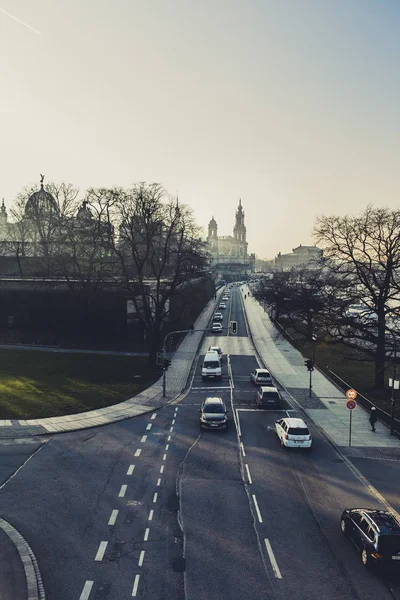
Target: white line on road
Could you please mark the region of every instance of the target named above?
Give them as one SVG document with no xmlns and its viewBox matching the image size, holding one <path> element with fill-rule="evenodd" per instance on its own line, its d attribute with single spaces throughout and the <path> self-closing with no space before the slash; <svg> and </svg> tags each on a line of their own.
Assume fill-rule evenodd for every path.
<svg viewBox="0 0 400 600">
<path fill-rule="evenodd" d="M 107 541 L 104 541 L 100 542 L 98 550 L 95 557 L 95 561 L 102 561 L 105 552 L 107 547 L 108 543 Z"/>
<path fill-rule="evenodd" d="M 264 539 L 266 548 L 269 556 L 272 568 L 274 572 L 276 578 L 278 578 L 282 579 L 282 576 L 280 571 L 276 560 L 270 543 L 268 539 Z"/>
<path fill-rule="evenodd" d="M 92 587 L 94 582 L 92 581 L 87 580 L 85 583 L 83 590 L 79 599 L 80 600 L 88 600 Z"/>
<path fill-rule="evenodd" d="M 147 435 L 143 435 L 141 439 L 141 443 L 145 443 L 147 439 Z"/>
<path fill-rule="evenodd" d="M 153 519 L 154 511 L 155 510 L 150 510 L 149 516 L 148 519 L 150 521 Z"/>
<path fill-rule="evenodd" d="M 163 473 L 164 469 L 164 468 L 163 464 L 160 468 L 160 473 Z"/>
<path fill-rule="evenodd" d="M 153 420 L 156 418 L 157 414 L 158 413 L 153 413 L 153 415 L 151 417 L 152 421 Z"/>
<path fill-rule="evenodd" d="M 135 465 L 130 465 L 127 472 L 127 475 L 132 475 L 135 468 Z"/>
<path fill-rule="evenodd" d="M 118 496 L 120 497 L 124 497 L 127 489 L 127 485 L 122 485 Z"/>
<path fill-rule="evenodd" d="M 175 409 L 175 411 L 178 411 L 179 410 L 179 406 L 178 405 Z"/>
<path fill-rule="evenodd" d="M 161 484 L 161 478 L 158 478 L 157 483 L 158 488 Z"/>
<path fill-rule="evenodd" d="M 214 387 L 209 386 L 205 387 L 193 387 L 190 389 L 195 390 L 216 390 L 227 389 L 231 389 L 231 386 L 222 386 Z"/>
<path fill-rule="evenodd" d="M 260 413 L 260 410 L 258 409 L 251 409 L 243 408 L 239 408 L 235 410 L 238 412 L 238 411 L 247 412 L 256 412 Z"/>
<path fill-rule="evenodd" d="M 166 444 L 165 450 L 168 451 L 169 447 L 169 444 Z"/>
<path fill-rule="evenodd" d="M 170 441 L 172 436 L 170 435 L 169 434 L 167 442 L 168 441 Z"/>
<path fill-rule="evenodd" d="M 246 456 L 244 446 L 242 442 L 240 442 L 240 445 L 243 457 L 245 457 Z"/>
<path fill-rule="evenodd" d="M 153 499 L 153 503 L 156 503 L 157 501 L 158 493 L 154 493 Z"/>
<path fill-rule="evenodd" d="M 145 552 L 143 549 L 140 553 L 139 561 L 138 562 L 138 566 L 142 567 L 143 563 Z"/>
<path fill-rule="evenodd" d="M 149 534 L 150 530 L 151 529 L 147 528 L 146 527 L 144 537 L 144 541 L 148 541 Z"/>
<path fill-rule="evenodd" d="M 136 457 L 140 456 L 141 452 L 141 449 L 137 449 L 134 455 Z"/>
<path fill-rule="evenodd" d="M 161 460 L 165 461 L 167 456 L 165 453 L 163 456 L 163 459 Z"/>
<path fill-rule="evenodd" d="M 137 594 L 138 587 L 140 576 L 141 575 L 136 575 L 135 577 L 133 589 L 132 594 L 132 595 L 134 598 Z"/>
<path fill-rule="evenodd" d="M 257 514 L 259 522 L 262 523 L 263 521 L 258 505 L 258 503 L 255 495 L 253 494 L 252 496 L 255 507 Z"/>
<path fill-rule="evenodd" d="M 119 511 L 120 510 L 114 509 L 112 512 L 108 522 L 108 525 L 114 525 L 116 521 Z"/>
<path fill-rule="evenodd" d="M 176 424 L 175 423 L 175 419 L 172 420 L 172 425 Z"/>
<path fill-rule="evenodd" d="M 146 426 L 146 430 L 149 430 L 147 431 L 151 430 L 152 426 L 152 424 L 150 423 Z"/>
<path fill-rule="evenodd" d="M 172 427 L 174 426 L 170 427 L 170 432 L 172 432 L 174 428 Z"/>
<path fill-rule="evenodd" d="M 238 411 L 236 411 L 237 423 L 237 427 L 239 436 L 243 435 L 242 434 L 241 431 L 240 421 Z"/>
<path fill-rule="evenodd" d="M 245 464 L 246 469 L 248 478 L 249 484 L 252 484 L 252 479 L 250 473 L 248 464 Z"/>
</svg>

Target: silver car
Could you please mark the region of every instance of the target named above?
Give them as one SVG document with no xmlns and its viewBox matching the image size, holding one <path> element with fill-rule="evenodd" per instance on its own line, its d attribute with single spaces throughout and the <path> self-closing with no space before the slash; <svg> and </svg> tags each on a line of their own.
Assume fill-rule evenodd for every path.
<svg viewBox="0 0 400 600">
<path fill-rule="evenodd" d="M 269 385 L 267 386 L 273 385 L 272 379 L 270 374 L 268 370 L 264 369 L 254 369 L 250 374 L 250 382 L 254 384 L 255 385 Z"/>
</svg>

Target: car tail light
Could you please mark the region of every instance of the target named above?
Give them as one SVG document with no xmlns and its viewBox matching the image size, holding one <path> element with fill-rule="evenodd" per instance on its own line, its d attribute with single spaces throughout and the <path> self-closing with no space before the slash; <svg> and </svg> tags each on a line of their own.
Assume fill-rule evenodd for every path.
<svg viewBox="0 0 400 600">
<path fill-rule="evenodd" d="M 372 553 L 371 556 L 376 559 L 378 559 L 382 558 L 382 555 L 376 552 L 374 553 Z"/>
</svg>

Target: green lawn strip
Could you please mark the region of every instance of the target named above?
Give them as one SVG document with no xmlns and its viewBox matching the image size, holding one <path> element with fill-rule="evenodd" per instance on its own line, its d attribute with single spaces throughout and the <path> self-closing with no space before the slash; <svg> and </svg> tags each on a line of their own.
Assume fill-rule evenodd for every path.
<svg viewBox="0 0 400 600">
<path fill-rule="evenodd" d="M 81 354 L 65 354 L 48 352 L 11 350 L 0 350 L 0 419 L 25 419 L 51 417 L 81 412 L 115 404 L 134 396 L 157 380 L 161 374 L 158 369 L 147 367 L 147 357 L 112 356 Z"/>
<path fill-rule="evenodd" d="M 374 361 L 366 353 L 361 350 L 351 348 L 341 343 L 333 344 L 322 342 L 317 342 L 315 350 L 315 362 L 317 367 L 328 375 L 332 377 L 335 382 L 339 383 L 328 370 L 332 371 L 351 386 L 385 411 L 390 413 L 390 405 L 391 389 L 387 388 L 383 391 L 374 389 Z M 291 328 L 286 326 L 286 331 L 295 339 L 291 343 L 300 351 L 305 358 L 312 358 L 313 354 L 313 344 L 303 338 Z M 393 367 L 389 361 L 385 371 L 385 384 L 388 385 L 388 378 L 392 377 Z M 397 368 L 398 375 L 400 373 L 399 366 Z"/>
</svg>

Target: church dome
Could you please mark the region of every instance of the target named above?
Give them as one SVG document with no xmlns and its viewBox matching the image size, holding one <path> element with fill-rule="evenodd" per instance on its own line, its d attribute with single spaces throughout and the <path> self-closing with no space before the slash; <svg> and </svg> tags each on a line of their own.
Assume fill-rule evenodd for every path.
<svg viewBox="0 0 400 600">
<path fill-rule="evenodd" d="M 214 218 L 213 216 L 209 223 L 209 228 L 215 228 L 217 227 L 217 223 Z"/>
<path fill-rule="evenodd" d="M 41 182 L 41 187 L 39 191 L 33 193 L 29 198 L 25 206 L 25 214 L 28 216 L 34 216 L 39 214 L 43 215 L 44 214 L 58 213 L 58 207 L 56 202 L 52 194 L 46 191 L 43 186 L 43 181 L 44 177 L 42 175 Z"/>
</svg>

